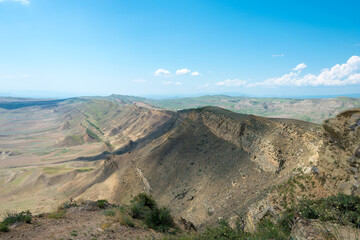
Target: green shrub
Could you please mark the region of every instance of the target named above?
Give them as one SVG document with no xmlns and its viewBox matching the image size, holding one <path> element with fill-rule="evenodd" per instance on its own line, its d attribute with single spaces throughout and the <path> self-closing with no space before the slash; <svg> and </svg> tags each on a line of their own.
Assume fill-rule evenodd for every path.
<svg viewBox="0 0 360 240">
<path fill-rule="evenodd" d="M 318 219 L 322 221 L 328 221 L 344 225 L 352 225 L 357 228 L 360 228 L 360 197 L 351 195 L 341 194 L 330 196 L 331 197 L 314 200 L 304 200 L 300 202 L 297 208 L 299 215 L 306 219 Z"/>
<path fill-rule="evenodd" d="M 238 233 L 233 229 L 226 223 L 223 221 L 214 227 L 208 227 L 205 232 L 199 235 L 195 235 L 191 238 L 189 239 L 204 240 L 232 240 L 245 239 L 245 234 L 241 233 Z"/>
<path fill-rule="evenodd" d="M 135 227 L 135 223 L 134 225 L 133 220 L 123 209 L 119 208 L 117 211 L 116 216 L 117 221 L 122 225 L 126 226 Z"/>
<path fill-rule="evenodd" d="M 257 226 L 257 231 L 253 234 L 252 238 L 255 239 L 268 239 L 285 240 L 289 239 L 290 234 L 291 230 L 290 231 L 277 222 L 273 222 L 269 219 L 263 219 Z"/>
<path fill-rule="evenodd" d="M 77 205 L 75 202 L 71 201 L 67 201 L 63 203 L 59 208 L 60 210 L 64 209 L 68 209 L 74 207 L 78 206 Z"/>
<path fill-rule="evenodd" d="M 110 205 L 107 200 L 98 200 L 97 202 L 97 206 L 101 209 L 105 209 Z"/>
<path fill-rule="evenodd" d="M 155 230 L 164 232 L 166 231 L 173 226 L 173 220 L 169 210 L 166 208 L 159 208 L 155 207 L 154 209 L 149 212 L 145 215 L 145 222 L 147 226 Z"/>
<path fill-rule="evenodd" d="M 163 207 L 159 207 L 153 198 L 145 193 L 140 193 L 131 200 L 131 214 L 133 218 L 138 219 L 144 220 L 144 221 L 148 227 L 158 231 L 166 231 L 174 225 L 172 216 L 171 216 L 170 212 L 167 208 Z"/>
<path fill-rule="evenodd" d="M 149 195 L 145 193 L 140 193 L 131 200 L 131 203 L 137 205 L 144 207 L 147 207 L 151 209 L 153 209 L 158 206 L 157 205 L 156 201 Z"/>
<path fill-rule="evenodd" d="M 12 224 L 20 222 L 29 223 L 33 222 L 32 221 L 32 215 L 30 211 L 22 211 L 24 212 L 16 213 L 9 213 L 11 212 L 6 213 L 4 220 L 0 223 L 0 231 L 2 232 L 6 232 L 10 231 L 9 226 Z"/>
<path fill-rule="evenodd" d="M 9 226 L 3 223 L 0 223 L 0 232 L 9 232 L 10 230 L 10 228 L 8 227 Z"/>
<path fill-rule="evenodd" d="M 140 193 L 131 200 L 131 207 L 132 217 L 136 219 L 145 219 L 145 216 L 149 214 L 148 213 L 157 207 L 157 205 L 154 199 L 150 196 L 145 193 Z"/>
<path fill-rule="evenodd" d="M 32 215 L 30 211 L 22 211 L 24 212 L 16 213 L 7 213 L 5 217 L 5 218 L 2 223 L 7 224 L 5 225 L 10 225 L 14 223 L 20 222 L 31 223 L 32 219 Z"/>
</svg>

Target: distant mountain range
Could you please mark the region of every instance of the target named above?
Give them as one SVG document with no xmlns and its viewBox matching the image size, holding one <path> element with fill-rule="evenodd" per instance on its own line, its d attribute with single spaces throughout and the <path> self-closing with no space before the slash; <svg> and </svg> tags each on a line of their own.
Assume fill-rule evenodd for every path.
<svg viewBox="0 0 360 240">
<path fill-rule="evenodd" d="M 197 97 L 162 99 L 152 99 L 134 96 L 116 95 L 111 95 L 107 97 L 84 97 L 65 99 L 40 99 L 10 98 L 0 97 L 0 108 L 9 109 L 13 109 L 31 106 L 48 106 L 60 103 L 66 100 L 70 100 L 74 101 L 84 99 L 100 99 L 123 104 L 134 104 L 143 107 L 170 110 L 174 111 L 192 108 L 197 108 L 207 106 L 215 106 L 230 110 L 239 113 L 250 114 L 268 117 L 279 118 L 289 118 L 302 120 L 311 122 L 320 123 L 325 119 L 333 117 L 345 110 L 360 107 L 360 98 L 345 97 L 327 98 L 308 98 L 304 99 L 296 98 L 268 98 L 240 97 L 221 95 L 210 95 Z"/>
</svg>

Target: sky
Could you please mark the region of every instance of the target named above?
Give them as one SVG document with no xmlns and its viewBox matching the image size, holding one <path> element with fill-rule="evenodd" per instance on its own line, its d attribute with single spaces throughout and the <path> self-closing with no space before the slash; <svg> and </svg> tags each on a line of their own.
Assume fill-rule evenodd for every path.
<svg viewBox="0 0 360 240">
<path fill-rule="evenodd" d="M 217 94 L 260 96 L 319 96 L 360 94 L 360 1 L 290 1 L 264 1 L 196 0 L 0 0 L 0 95 L 32 97 L 66 97 L 86 95 L 104 95 L 117 94 L 147 96 L 175 96 Z"/>
</svg>

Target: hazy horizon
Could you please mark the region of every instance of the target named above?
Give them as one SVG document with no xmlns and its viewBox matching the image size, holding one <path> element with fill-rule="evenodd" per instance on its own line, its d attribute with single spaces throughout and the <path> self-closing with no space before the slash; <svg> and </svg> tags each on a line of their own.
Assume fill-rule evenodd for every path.
<svg viewBox="0 0 360 240">
<path fill-rule="evenodd" d="M 142 95 L 120 94 L 115 93 L 111 94 L 106 94 L 100 95 L 96 94 L 90 95 L 72 94 L 62 93 L 50 93 L 46 92 L 36 93 L 31 92 L 29 93 L 0 93 L 0 98 L 16 98 L 39 99 L 62 99 L 82 97 L 107 97 L 113 95 L 140 97 L 148 99 L 159 100 L 166 99 L 187 98 L 191 98 L 209 96 L 226 96 L 233 97 L 256 98 L 270 98 L 307 99 L 322 99 L 342 97 L 360 98 L 360 94 L 355 93 L 353 94 L 347 94 L 309 95 L 257 95 L 237 93 L 221 93 L 187 94 L 146 94 Z"/>
</svg>

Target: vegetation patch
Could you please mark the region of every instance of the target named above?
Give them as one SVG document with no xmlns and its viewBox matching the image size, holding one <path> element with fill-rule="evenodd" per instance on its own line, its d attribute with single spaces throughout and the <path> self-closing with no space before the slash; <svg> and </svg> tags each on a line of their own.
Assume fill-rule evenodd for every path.
<svg viewBox="0 0 360 240">
<path fill-rule="evenodd" d="M 89 120 L 85 120 L 87 121 L 89 125 L 93 127 L 103 135 L 104 135 L 104 134 L 99 127 L 90 121 Z"/>
<path fill-rule="evenodd" d="M 76 202 L 71 199 L 70 201 L 67 201 L 60 205 L 58 209 L 61 210 L 68 209 L 73 207 L 77 207 L 78 205 Z"/>
<path fill-rule="evenodd" d="M 290 224 L 295 215 L 299 215 L 301 217 L 305 219 L 318 219 L 323 222 L 330 222 L 342 225 L 348 225 L 353 227 L 360 228 L 360 197 L 351 195 L 340 194 L 328 197 L 315 200 L 304 199 L 300 201 L 297 205 L 285 211 L 282 218 L 282 223 L 285 227 Z"/>
<path fill-rule="evenodd" d="M 82 173 L 83 172 L 87 172 L 95 170 L 92 168 L 79 168 L 81 169 L 76 169 L 76 171 Z"/>
<path fill-rule="evenodd" d="M 63 210 L 59 210 L 55 212 L 49 214 L 48 217 L 48 218 L 53 219 L 62 219 L 66 217 L 66 214 L 67 210 L 65 209 L 61 209 Z"/>
<path fill-rule="evenodd" d="M 167 239 L 188 240 L 213 240 L 217 239 L 228 240 L 254 240 L 273 239 L 280 240 L 291 239 L 291 230 L 294 224 L 295 216 L 308 220 L 317 219 L 323 222 L 329 222 L 337 224 L 360 228 L 360 197 L 350 195 L 341 194 L 332 196 L 315 200 L 303 199 L 289 208 L 284 211 L 281 216 L 276 219 L 269 217 L 262 219 L 257 225 L 257 231 L 253 233 L 243 232 L 244 226 L 238 224 L 236 229 L 231 228 L 226 221 L 221 221 L 215 226 L 209 227 L 202 233 L 185 234 L 178 236 L 173 236 Z"/>
<path fill-rule="evenodd" d="M 164 207 L 159 207 L 153 198 L 145 193 L 140 193 L 131 200 L 131 213 L 133 218 L 138 219 L 144 220 L 145 224 L 150 228 L 155 230 L 164 232 L 168 230 L 174 226 L 174 222 L 169 210 Z"/>
<path fill-rule="evenodd" d="M 48 175 L 56 175 L 64 173 L 71 171 L 72 170 L 64 167 L 44 167 L 43 169 L 43 173 L 47 174 Z"/>
<path fill-rule="evenodd" d="M 122 225 L 131 227 L 135 227 L 135 225 L 131 216 L 127 213 L 123 207 L 118 207 L 116 213 L 116 220 Z"/>
<path fill-rule="evenodd" d="M 114 147 L 110 142 L 106 141 L 105 144 L 110 151 L 113 151 L 114 149 Z"/>
<path fill-rule="evenodd" d="M 2 232 L 6 232 L 10 231 L 10 230 L 9 226 L 15 223 L 31 223 L 32 219 L 32 215 L 30 211 L 22 211 L 24 212 L 16 213 L 9 213 L 11 212 L 6 213 L 4 220 L 0 223 L 0 231 Z"/>
<path fill-rule="evenodd" d="M 261 221 L 258 225 L 258 231 L 254 233 L 249 233 L 245 232 L 240 228 L 233 229 L 229 225 L 225 220 L 220 220 L 216 226 L 209 227 L 202 233 L 184 234 L 180 236 L 172 236 L 166 239 L 179 240 L 263 240 L 268 239 L 285 240 L 289 239 L 290 234 L 284 231 L 279 224 L 274 223 L 269 220 L 265 220 Z"/>
<path fill-rule="evenodd" d="M 99 142 L 102 140 L 92 131 L 88 128 L 86 128 L 86 132 L 89 137 Z"/>
<path fill-rule="evenodd" d="M 117 214 L 116 213 L 114 210 L 110 209 L 106 210 L 104 210 L 103 213 L 105 216 L 113 217 Z"/>
<path fill-rule="evenodd" d="M 98 200 L 97 202 L 97 206 L 101 209 L 105 209 L 109 207 L 110 205 L 108 201 L 106 200 Z"/>
</svg>

